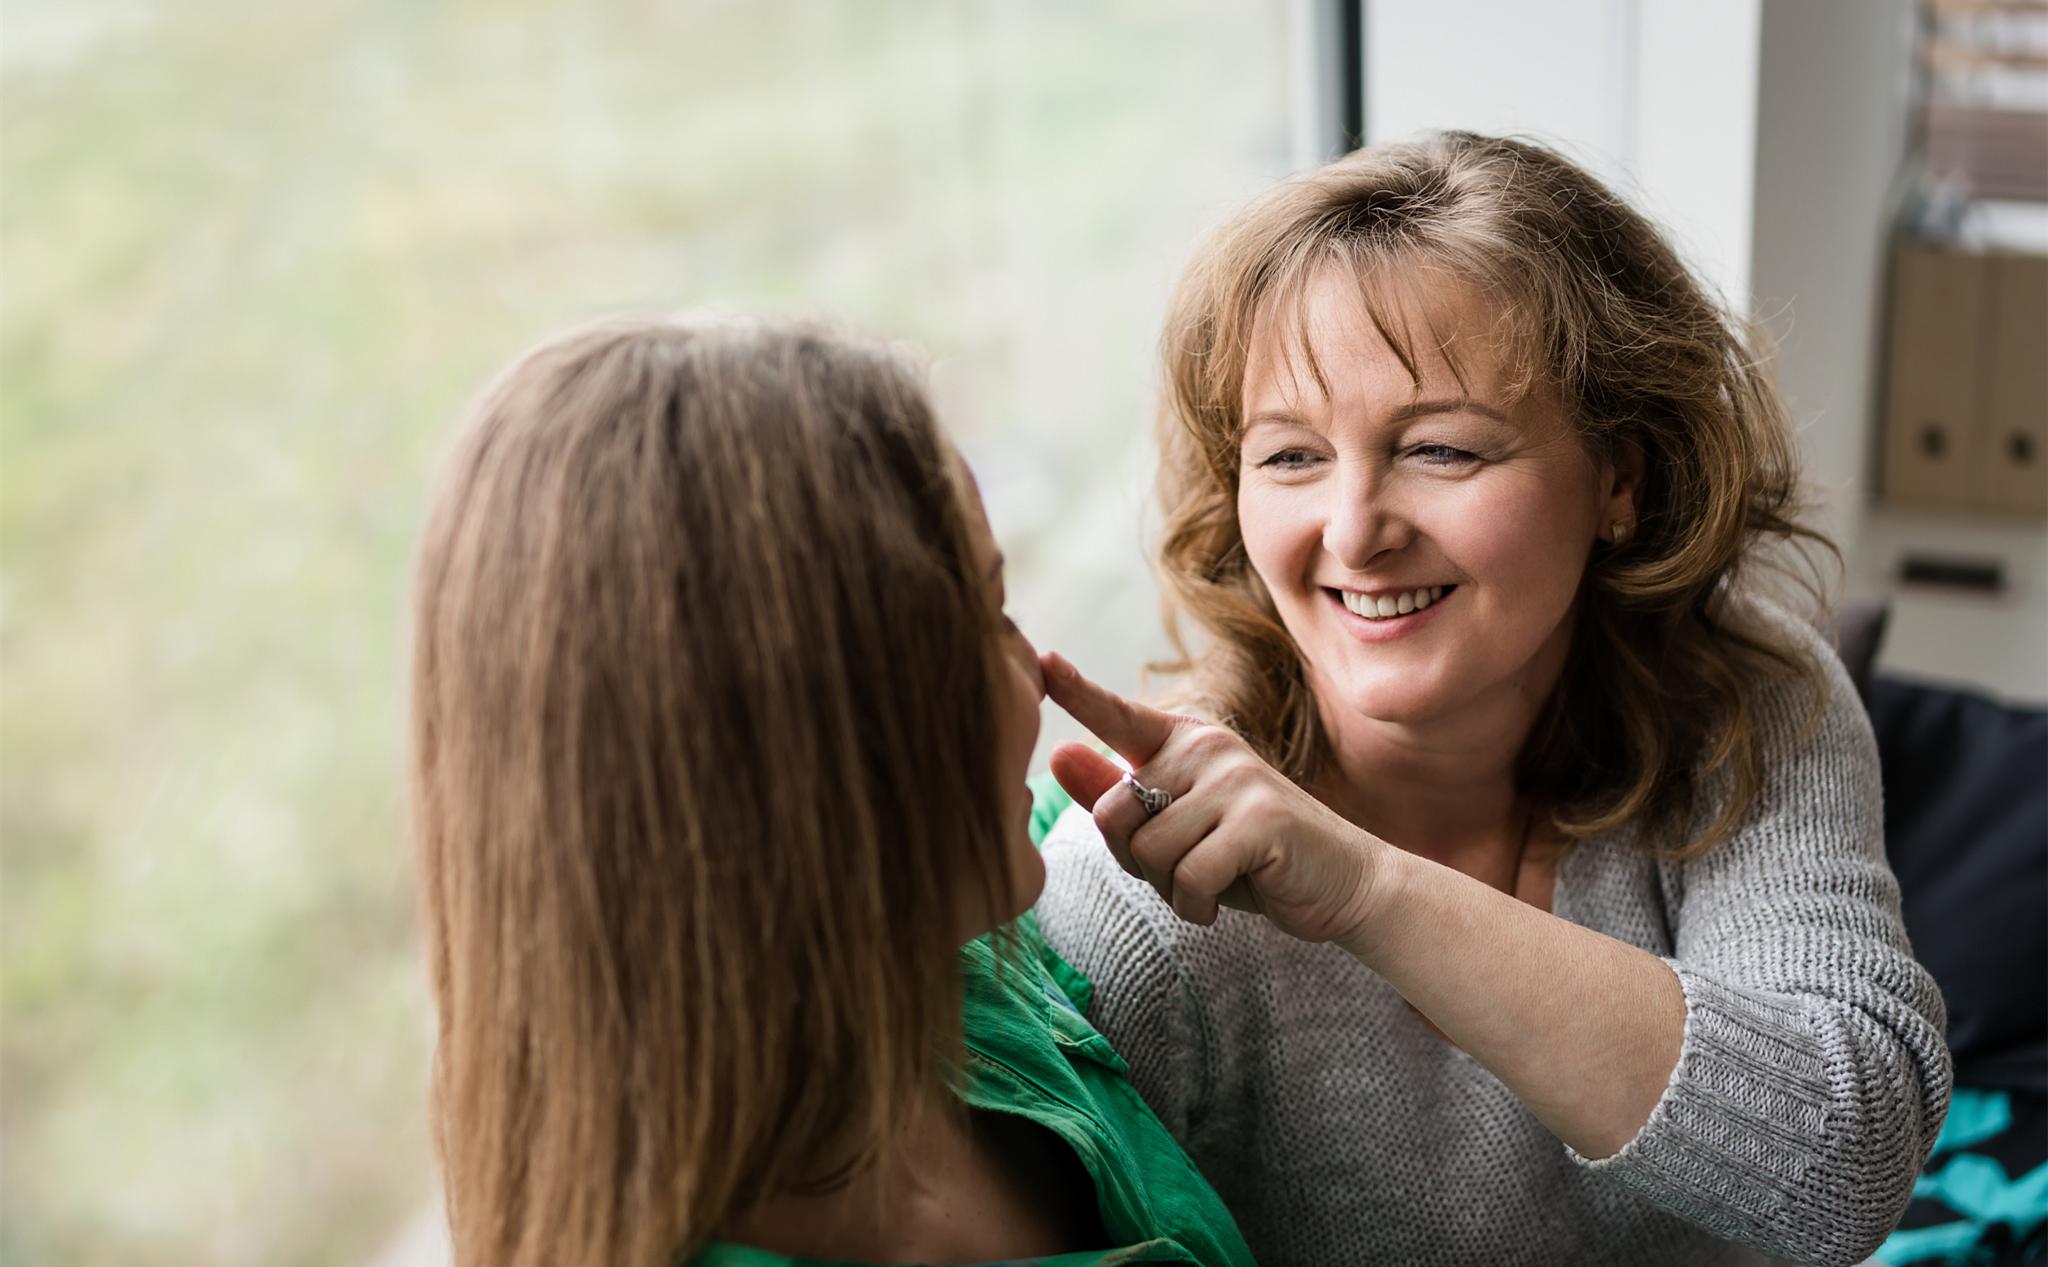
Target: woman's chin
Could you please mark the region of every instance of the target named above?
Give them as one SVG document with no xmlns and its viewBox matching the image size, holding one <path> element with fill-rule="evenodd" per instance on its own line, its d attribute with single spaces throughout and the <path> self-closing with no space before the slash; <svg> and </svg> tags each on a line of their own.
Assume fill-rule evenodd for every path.
<svg viewBox="0 0 2048 1267">
<path fill-rule="evenodd" d="M 1015 840 L 1011 843 L 1007 857 L 1010 883 L 1008 909 L 987 912 L 980 901 L 973 902 L 970 909 L 985 909 L 979 918 L 971 914 L 963 915 L 960 942 L 965 944 L 1022 916 L 1034 906 L 1046 885 L 1046 870 L 1041 853 L 1026 831 L 1020 829 Z"/>
<path fill-rule="evenodd" d="M 1426 724 L 1454 711 L 1458 702 L 1455 692 L 1433 684 L 1418 683 L 1412 680 L 1353 683 L 1333 695 L 1344 703 L 1344 713 L 1364 720 L 1390 725 L 1416 726 Z M 1326 720 L 1333 720 L 1325 710 Z"/>
<path fill-rule="evenodd" d="M 1044 890 L 1047 874 L 1042 854 L 1026 833 L 1020 844 L 1012 849 L 1012 891 L 1015 908 L 1003 922 L 1017 917 L 1030 910 Z"/>
</svg>

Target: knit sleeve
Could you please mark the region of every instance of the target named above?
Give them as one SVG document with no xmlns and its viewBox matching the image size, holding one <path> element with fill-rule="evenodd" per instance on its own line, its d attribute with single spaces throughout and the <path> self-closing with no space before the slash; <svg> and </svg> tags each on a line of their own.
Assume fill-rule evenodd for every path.
<svg viewBox="0 0 2048 1267">
<path fill-rule="evenodd" d="M 1211 1047 L 1195 983 L 1171 949 L 1171 913 L 1144 881 L 1125 874 L 1109 855 L 1085 809 L 1068 809 L 1041 842 L 1048 881 L 1035 909 L 1041 931 L 1056 951 L 1094 985 L 1087 1016 L 1128 1064 L 1130 1082 L 1184 1147 L 1209 1095 Z"/>
<path fill-rule="evenodd" d="M 1914 959 L 1901 922 L 1898 886 L 1885 860 L 1878 761 L 1870 725 L 1838 659 L 1802 627 L 1807 651 L 1825 666 L 1828 700 L 1816 727 L 1810 690 L 1791 680 L 1766 696 L 1756 723 L 1765 742 L 1764 786 L 1737 833 L 1695 860 L 1665 864 L 1675 943 L 1670 963 L 1686 995 L 1685 1029 L 1679 1062 L 1661 1099 L 1635 1138 L 1611 1158 L 1583 1163 L 1715 1234 L 1777 1256 L 1814 1264 L 1857 1264 L 1874 1251 L 1900 1217 L 1946 1113 L 1951 1081 L 1942 999 L 1931 977 Z"/>
</svg>

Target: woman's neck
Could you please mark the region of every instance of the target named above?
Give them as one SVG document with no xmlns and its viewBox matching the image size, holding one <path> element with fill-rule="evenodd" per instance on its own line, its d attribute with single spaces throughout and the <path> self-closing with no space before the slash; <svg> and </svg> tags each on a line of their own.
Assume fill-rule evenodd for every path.
<svg viewBox="0 0 2048 1267">
<path fill-rule="evenodd" d="M 1375 835 L 1410 852 L 1471 872 L 1460 860 L 1491 857 L 1519 847 L 1527 810 L 1516 794 L 1515 766 L 1533 718 L 1500 717 L 1478 724 L 1422 726 L 1383 722 L 1357 716 L 1335 717 L 1325 714 L 1323 727 L 1330 744 L 1330 759 L 1314 790 L 1330 807 Z"/>
<path fill-rule="evenodd" d="M 970 1138 L 948 1107 L 934 1102 L 919 1105 L 898 1128 L 877 1159 L 844 1184 L 823 1192 L 791 1191 L 769 1196 L 719 1231 L 720 1238 L 795 1257 L 853 1258 L 871 1261 L 901 1261 L 903 1229 L 923 1226 L 925 1209 L 935 1198 L 927 1176 L 943 1176 L 973 1151 Z"/>
<path fill-rule="evenodd" d="M 982 1122 L 950 1097 L 922 1105 L 900 1128 L 879 1160 L 841 1188 L 818 1194 L 786 1193 L 766 1200 L 719 1232 L 720 1238 L 795 1257 L 872 1262 L 968 1263 L 1020 1257 L 1042 1257 L 1101 1244 L 1091 1187 L 1077 1157 L 1044 1128 L 999 1113 Z"/>
<path fill-rule="evenodd" d="M 1368 831 L 1405 850 L 1480 876 L 1522 853 L 1529 837 L 1531 807 L 1517 795 L 1516 769 L 1523 748 L 1565 670 L 1575 621 L 1568 617 L 1521 670 L 1433 718 L 1390 722 L 1345 708 L 1340 691 L 1309 673 L 1330 758 L 1314 790 L 1334 809 Z"/>
</svg>

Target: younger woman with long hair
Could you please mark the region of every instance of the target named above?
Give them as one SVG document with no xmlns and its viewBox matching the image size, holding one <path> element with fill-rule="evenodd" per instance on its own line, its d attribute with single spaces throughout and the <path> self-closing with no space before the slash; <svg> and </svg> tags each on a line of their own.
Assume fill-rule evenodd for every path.
<svg viewBox="0 0 2048 1267">
<path fill-rule="evenodd" d="M 1248 1263 L 1230 1216 L 1122 1076 L 1123 1063 L 1081 1016 L 1089 985 L 1046 949 L 1027 913 L 1045 875 L 1028 833 L 1027 772 L 1043 690 L 1034 651 L 1002 612 L 1002 564 L 971 483 L 912 374 L 886 350 L 806 327 L 726 320 L 608 322 L 544 343 L 499 378 L 468 423 L 426 528 L 415 589 L 412 780 L 424 923 L 439 1023 L 434 1108 L 456 1258 L 463 1267 L 636 1267 L 829 1261 L 954 1263 L 1031 1256 L 1054 1262 Z"/>
</svg>

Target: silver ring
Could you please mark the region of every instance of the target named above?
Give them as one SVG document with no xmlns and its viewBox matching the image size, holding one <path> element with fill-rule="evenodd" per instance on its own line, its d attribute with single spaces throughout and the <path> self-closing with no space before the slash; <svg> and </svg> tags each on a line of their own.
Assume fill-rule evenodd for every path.
<svg viewBox="0 0 2048 1267">
<path fill-rule="evenodd" d="M 1155 816 L 1171 804 L 1174 795 L 1163 789 L 1148 788 L 1137 780 L 1132 773 L 1126 772 L 1121 781 L 1129 787 L 1140 804 L 1147 812 L 1148 816 Z"/>
</svg>

